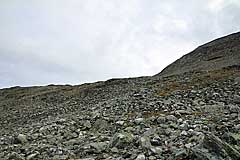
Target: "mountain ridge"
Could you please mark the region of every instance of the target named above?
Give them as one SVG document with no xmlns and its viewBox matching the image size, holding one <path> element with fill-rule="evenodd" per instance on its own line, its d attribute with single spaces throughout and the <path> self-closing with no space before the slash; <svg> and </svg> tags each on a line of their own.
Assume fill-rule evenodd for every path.
<svg viewBox="0 0 240 160">
<path fill-rule="evenodd" d="M 183 56 L 174 62 L 169 65 L 156 75 L 154 76 L 168 76 L 176 74 L 182 74 L 186 72 L 196 71 L 200 71 L 215 70 L 219 69 L 233 65 L 240 65 L 240 55 L 239 51 L 240 45 L 240 32 L 236 32 L 236 33 L 231 34 L 211 41 L 196 48 L 196 49 L 189 53 Z"/>
</svg>

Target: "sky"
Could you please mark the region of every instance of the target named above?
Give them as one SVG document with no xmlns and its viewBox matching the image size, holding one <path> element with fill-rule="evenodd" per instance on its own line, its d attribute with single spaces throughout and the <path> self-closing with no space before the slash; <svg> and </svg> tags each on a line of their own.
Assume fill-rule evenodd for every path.
<svg viewBox="0 0 240 160">
<path fill-rule="evenodd" d="M 144 76 L 150 76 L 158 73 L 168 65 L 177 59 L 193 50 L 200 45 L 219 37 L 240 31 L 240 0 L 138 0 L 46 0 L 0 0 L 0 88 L 15 86 L 24 86 L 58 84 L 78 84 L 106 80 L 112 78 L 118 78 Z"/>
</svg>

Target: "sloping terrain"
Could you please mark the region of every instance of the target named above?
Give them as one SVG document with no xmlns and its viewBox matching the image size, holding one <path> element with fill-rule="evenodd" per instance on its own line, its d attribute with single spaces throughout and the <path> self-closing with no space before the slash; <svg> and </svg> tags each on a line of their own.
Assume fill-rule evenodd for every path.
<svg viewBox="0 0 240 160">
<path fill-rule="evenodd" d="M 75 159 L 91 160 L 98 159 L 130 159 L 144 160 L 167 159 L 209 159 L 240 160 L 240 66 L 230 62 L 223 68 L 217 67 L 208 71 L 195 70 L 184 74 L 175 74 L 171 76 L 160 76 L 123 79 L 113 79 L 103 82 L 73 86 L 68 85 L 64 86 L 51 85 L 43 87 L 16 87 L 0 90 L 0 159 L 28 160 L 41 159 L 52 159 L 56 160 Z M 223 45 L 229 42 L 225 41 Z"/>
<path fill-rule="evenodd" d="M 182 74 L 186 72 L 195 71 L 207 71 L 219 69 L 235 65 L 240 65 L 240 32 L 238 32 L 212 41 L 199 47 L 190 53 L 184 56 L 168 66 L 160 73 L 156 76 L 167 76 L 171 75 Z"/>
</svg>

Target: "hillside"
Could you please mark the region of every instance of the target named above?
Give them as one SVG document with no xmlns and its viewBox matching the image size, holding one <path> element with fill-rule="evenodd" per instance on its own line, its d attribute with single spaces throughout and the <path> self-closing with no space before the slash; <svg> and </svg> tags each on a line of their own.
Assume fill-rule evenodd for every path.
<svg viewBox="0 0 240 160">
<path fill-rule="evenodd" d="M 215 159 L 234 160 L 240 159 L 240 86 L 239 33 L 210 42 L 198 48 L 172 64 L 156 76 L 122 79 L 113 79 L 106 81 L 73 86 L 69 85 L 54 85 L 34 87 L 16 87 L 0 90 L 0 159 L 26 160 L 45 159 L 63 160 L 68 159 L 84 160 L 113 159 L 121 160 L 126 159 L 131 160 L 184 159 L 203 159 L 210 160 Z"/>
<path fill-rule="evenodd" d="M 168 66 L 160 73 L 156 76 L 167 76 L 171 75 L 182 74 L 186 72 L 195 71 L 207 71 L 219 69 L 235 65 L 240 65 L 240 32 L 238 32 L 212 41 L 199 47 L 190 53 L 185 55 L 184 56 Z"/>
</svg>

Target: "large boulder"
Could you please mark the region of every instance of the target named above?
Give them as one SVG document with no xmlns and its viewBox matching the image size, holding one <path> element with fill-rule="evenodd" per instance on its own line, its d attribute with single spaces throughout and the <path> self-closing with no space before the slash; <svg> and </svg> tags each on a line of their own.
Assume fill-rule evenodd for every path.
<svg viewBox="0 0 240 160">
<path fill-rule="evenodd" d="M 202 159 L 209 160 L 215 159 L 224 160 L 235 160 L 240 159 L 240 154 L 234 147 L 227 143 L 221 140 L 221 139 L 214 135 L 209 133 L 210 134 L 206 134 L 201 144 L 196 147 L 192 149 L 193 155 L 192 159 L 196 159 L 198 160 Z"/>
<path fill-rule="evenodd" d="M 130 133 L 124 132 L 122 133 L 116 133 L 112 138 L 110 142 L 110 143 L 109 147 L 124 148 L 132 143 L 134 139 L 134 136 Z"/>
</svg>

